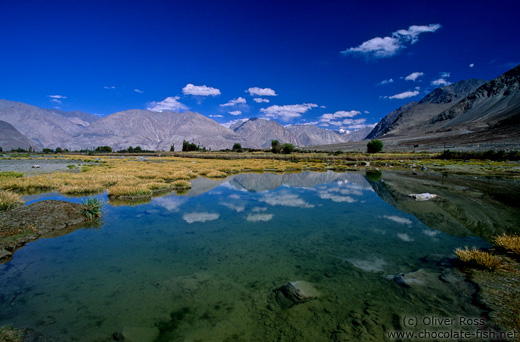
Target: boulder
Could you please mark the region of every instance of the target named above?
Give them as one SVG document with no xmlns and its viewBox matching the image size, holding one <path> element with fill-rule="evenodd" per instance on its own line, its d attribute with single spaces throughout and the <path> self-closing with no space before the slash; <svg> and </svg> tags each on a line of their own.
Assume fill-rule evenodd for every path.
<svg viewBox="0 0 520 342">
<path fill-rule="evenodd" d="M 430 200 L 437 197 L 437 195 L 435 194 L 425 193 L 421 193 L 419 194 L 409 194 L 408 196 L 416 199 L 416 201 L 425 201 Z"/>
<path fill-rule="evenodd" d="M 284 308 L 289 308 L 297 304 L 303 303 L 316 298 L 320 295 L 318 291 L 310 284 L 304 281 L 292 281 L 294 282 L 289 282 L 278 288 L 273 291 L 276 293 L 276 299 L 280 306 Z"/>
</svg>

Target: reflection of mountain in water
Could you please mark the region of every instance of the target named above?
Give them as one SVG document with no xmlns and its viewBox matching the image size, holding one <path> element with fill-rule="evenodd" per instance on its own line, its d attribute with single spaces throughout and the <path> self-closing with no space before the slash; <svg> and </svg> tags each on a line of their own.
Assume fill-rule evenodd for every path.
<svg viewBox="0 0 520 342">
<path fill-rule="evenodd" d="M 519 202 L 514 198 L 518 192 L 518 185 L 512 182 L 505 184 L 501 182 L 481 181 L 459 178 L 406 176 L 389 173 L 385 173 L 381 181 L 371 182 L 374 191 L 383 199 L 397 209 L 415 216 L 428 226 L 456 236 L 464 236 L 477 235 L 489 241 L 498 234 L 516 232 L 520 232 L 520 213 Z M 408 196 L 408 194 L 424 192 L 434 193 L 439 196 L 436 200 L 418 202 Z"/>
<path fill-rule="evenodd" d="M 245 189 L 252 192 L 256 192 L 275 189 L 283 185 L 295 187 L 314 187 L 323 184 L 340 181 L 353 183 L 367 189 L 372 188 L 365 178 L 361 174 L 353 173 L 336 173 L 331 171 L 327 172 L 307 172 L 300 173 L 278 174 L 271 173 L 257 174 L 241 174 L 234 176 L 228 180 L 230 184 L 238 189 Z"/>
</svg>

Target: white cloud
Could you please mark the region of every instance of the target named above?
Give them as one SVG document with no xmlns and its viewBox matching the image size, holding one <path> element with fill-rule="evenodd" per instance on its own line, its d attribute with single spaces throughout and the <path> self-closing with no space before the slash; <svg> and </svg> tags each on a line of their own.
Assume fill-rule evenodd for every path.
<svg viewBox="0 0 520 342">
<path fill-rule="evenodd" d="M 450 75 L 450 72 L 441 72 L 440 75 L 441 78 L 446 78 L 450 77 L 451 73 Z"/>
<path fill-rule="evenodd" d="M 439 78 L 431 82 L 432 85 L 437 86 L 446 86 L 451 84 L 452 83 L 443 78 Z"/>
<path fill-rule="evenodd" d="M 422 72 L 414 72 L 404 78 L 406 79 L 404 80 L 409 81 L 415 81 L 420 77 L 424 75 L 424 73 Z"/>
<path fill-rule="evenodd" d="M 158 102 L 151 102 L 149 106 L 148 105 L 147 110 L 158 112 L 169 111 L 179 111 L 186 110 L 189 108 L 177 100 L 181 99 L 178 95 L 174 97 L 168 97 L 162 101 Z"/>
<path fill-rule="evenodd" d="M 198 222 L 204 222 L 216 220 L 221 216 L 217 213 L 210 213 L 204 212 L 196 213 L 198 212 L 194 212 L 192 213 L 188 213 L 184 214 L 182 218 L 187 222 L 191 224 L 191 223 Z"/>
<path fill-rule="evenodd" d="M 242 119 L 238 119 L 234 120 L 231 120 L 227 122 L 223 123 L 221 123 L 221 125 L 227 128 L 231 127 L 233 125 L 239 121 L 244 120 Z"/>
<path fill-rule="evenodd" d="M 184 95 L 205 96 L 216 96 L 221 94 L 220 90 L 216 88 L 209 87 L 205 85 L 200 86 L 196 86 L 192 84 L 187 84 L 182 90 Z"/>
<path fill-rule="evenodd" d="M 313 108 L 318 106 L 317 104 L 307 103 L 302 104 L 288 105 L 278 106 L 280 105 L 275 105 L 265 108 L 261 108 L 260 111 L 264 113 L 266 117 L 273 118 L 279 118 L 283 120 L 283 121 L 287 121 L 294 118 L 300 117 L 304 113 Z"/>
<path fill-rule="evenodd" d="M 181 197 L 173 196 L 171 197 L 160 197 L 154 198 L 154 202 L 159 206 L 163 207 L 169 211 L 174 212 L 178 211 L 180 206 L 187 200 Z"/>
<path fill-rule="evenodd" d="M 115 86 L 104 86 L 104 89 L 115 89 Z"/>
<path fill-rule="evenodd" d="M 398 53 L 398 51 L 405 48 L 408 43 L 413 44 L 417 42 L 421 33 L 430 32 L 434 32 L 443 26 L 439 24 L 432 24 L 425 26 L 412 25 L 407 29 L 402 29 L 392 33 L 392 37 L 376 37 L 364 42 L 357 47 L 352 47 L 340 53 L 347 55 L 351 54 L 358 55 L 363 55 L 367 57 L 382 58 L 391 57 Z"/>
<path fill-rule="evenodd" d="M 216 118 L 221 118 L 224 116 L 222 115 L 217 114 L 215 115 L 209 115 L 209 117 Z"/>
<path fill-rule="evenodd" d="M 433 237 L 437 236 L 440 232 L 441 231 L 430 229 L 425 229 L 424 228 L 423 233 L 428 236 Z"/>
<path fill-rule="evenodd" d="M 262 88 L 256 87 L 252 87 L 247 90 L 247 92 L 252 96 L 277 96 L 277 95 L 273 89 L 269 88 Z"/>
<path fill-rule="evenodd" d="M 413 97 L 418 95 L 419 93 L 420 92 L 416 90 L 414 91 L 408 91 L 391 96 L 387 97 L 390 99 L 403 99 Z"/>
<path fill-rule="evenodd" d="M 246 103 L 246 99 L 241 97 L 238 97 L 238 98 L 231 100 L 227 103 L 219 105 L 222 107 L 233 106 L 241 104 L 245 104 Z"/>
<path fill-rule="evenodd" d="M 267 211 L 267 208 L 265 207 L 255 207 L 251 210 L 254 212 L 262 212 Z"/>
<path fill-rule="evenodd" d="M 237 111 L 233 111 L 227 112 L 230 114 L 235 116 L 243 114 L 242 113 L 242 111 L 236 110 Z"/>
<path fill-rule="evenodd" d="M 58 99 L 53 98 L 52 100 L 51 98 L 51 102 L 57 103 L 58 104 L 62 104 L 62 101 Z"/>
<path fill-rule="evenodd" d="M 391 83 L 395 82 L 394 81 L 391 77 L 390 79 L 384 80 L 378 83 L 378 85 L 383 85 Z"/>
<path fill-rule="evenodd" d="M 320 191 L 318 194 L 319 197 L 323 199 L 328 199 L 333 201 L 334 202 L 340 202 L 353 203 L 358 201 L 349 196 L 342 196 L 332 193 L 329 191 Z"/>
<path fill-rule="evenodd" d="M 338 111 L 333 114 L 329 113 L 324 114 L 320 117 L 320 121 L 323 122 L 327 122 L 327 123 L 331 121 L 343 118 L 349 118 L 361 114 L 361 112 L 354 110 L 350 110 L 352 111 Z"/>
<path fill-rule="evenodd" d="M 270 101 L 269 99 L 259 98 L 255 98 L 252 100 L 258 103 L 269 103 Z"/>
<path fill-rule="evenodd" d="M 281 193 L 279 194 L 268 194 L 263 197 L 260 201 L 274 206 L 277 205 L 287 206 L 291 207 L 312 208 L 315 206 L 308 203 L 295 194 L 287 193 Z"/>
<path fill-rule="evenodd" d="M 137 89 L 137 88 L 132 91 L 139 93 L 143 93 L 143 91 L 139 89 Z"/>
<path fill-rule="evenodd" d="M 468 65 L 470 66 L 468 67 L 472 68 L 476 65 L 473 63 L 472 63 Z"/>
<path fill-rule="evenodd" d="M 269 221 L 273 218 L 273 214 L 249 214 L 246 219 L 247 221 L 252 222 L 265 222 Z"/>
<path fill-rule="evenodd" d="M 383 217 L 389 220 L 393 221 L 397 223 L 409 225 L 413 224 L 412 223 L 412 221 L 406 218 L 404 218 L 397 216 L 390 216 L 384 215 Z"/>
<path fill-rule="evenodd" d="M 56 99 L 64 99 L 68 98 L 66 96 L 58 95 L 48 95 L 49 98 Z"/>
</svg>

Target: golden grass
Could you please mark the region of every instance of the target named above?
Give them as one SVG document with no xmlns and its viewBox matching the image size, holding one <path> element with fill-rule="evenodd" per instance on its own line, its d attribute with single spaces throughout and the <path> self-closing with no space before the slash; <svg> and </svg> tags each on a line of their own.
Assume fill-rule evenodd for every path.
<svg viewBox="0 0 520 342">
<path fill-rule="evenodd" d="M 490 270 L 494 270 L 498 268 L 501 264 L 501 259 L 498 257 L 487 252 L 479 250 L 474 247 L 470 250 L 467 246 L 463 249 L 459 248 L 455 250 L 456 255 L 458 256 L 460 260 L 466 263 L 475 264 L 482 267 L 486 268 Z"/>
<path fill-rule="evenodd" d="M 189 181 L 185 180 L 178 180 L 172 183 L 172 184 L 175 189 L 187 189 L 191 188 L 191 184 Z"/>
<path fill-rule="evenodd" d="M 494 245 L 498 247 L 502 248 L 508 251 L 512 252 L 517 255 L 520 255 L 520 236 L 504 235 L 506 234 L 499 236 L 495 237 L 494 241 Z"/>
<path fill-rule="evenodd" d="M 3 211 L 9 210 L 15 207 L 24 203 L 18 194 L 5 190 L 0 190 L 0 212 Z"/>
</svg>

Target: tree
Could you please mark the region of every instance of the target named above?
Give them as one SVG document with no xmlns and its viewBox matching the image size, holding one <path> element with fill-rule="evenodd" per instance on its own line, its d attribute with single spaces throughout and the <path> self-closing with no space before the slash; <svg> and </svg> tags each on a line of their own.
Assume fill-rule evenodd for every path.
<svg viewBox="0 0 520 342">
<path fill-rule="evenodd" d="M 383 144 L 381 141 L 376 139 L 372 139 L 371 141 L 367 143 L 367 153 L 377 153 L 382 151 L 383 149 Z"/>
<path fill-rule="evenodd" d="M 56 153 L 62 153 L 63 151 L 64 150 L 60 147 L 57 147 L 55 150 Z"/>
<path fill-rule="evenodd" d="M 110 153 L 112 152 L 112 148 L 109 146 L 98 146 L 95 150 L 95 152 L 106 153 Z"/>
<path fill-rule="evenodd" d="M 279 141 L 277 140 L 272 140 L 271 143 L 272 149 L 272 153 L 279 153 L 281 149 L 281 145 Z"/>
<path fill-rule="evenodd" d="M 49 148 L 44 148 L 43 147 L 42 152 L 47 154 L 48 153 L 53 152 L 53 150 Z"/>
<path fill-rule="evenodd" d="M 242 147 L 240 143 L 235 143 L 232 148 L 232 151 L 235 152 L 241 152 L 243 151 Z"/>
<path fill-rule="evenodd" d="M 174 144 L 172 144 L 170 148 L 170 152 L 174 152 L 175 151 L 174 146 Z"/>
<path fill-rule="evenodd" d="M 282 145 L 281 148 L 283 154 L 289 154 L 293 152 L 295 148 L 293 144 L 287 143 L 286 143 Z"/>
<path fill-rule="evenodd" d="M 3 150 L 1 146 L 0 147 L 0 152 L 3 152 Z"/>
</svg>

